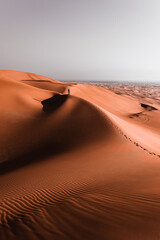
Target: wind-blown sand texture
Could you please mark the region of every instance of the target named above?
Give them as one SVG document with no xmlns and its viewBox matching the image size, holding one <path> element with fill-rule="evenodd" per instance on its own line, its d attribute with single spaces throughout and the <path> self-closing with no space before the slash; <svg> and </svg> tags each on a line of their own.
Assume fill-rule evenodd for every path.
<svg viewBox="0 0 160 240">
<path fill-rule="evenodd" d="M 138 97 L 133 94 L 125 94 L 125 88 L 121 88 L 118 94 L 106 88 L 84 84 L 64 83 L 38 75 L 14 71 L 0 70 L 0 191 L 0 240 L 50 239 L 61 240 L 71 239 L 78 240 L 101 240 L 143 240 L 160 239 L 160 110 L 160 103 L 151 97 L 150 100 L 140 91 Z M 54 94 L 63 101 L 54 108 L 44 108 L 43 104 L 55 102 Z M 67 96 L 69 87 L 71 93 Z"/>
</svg>

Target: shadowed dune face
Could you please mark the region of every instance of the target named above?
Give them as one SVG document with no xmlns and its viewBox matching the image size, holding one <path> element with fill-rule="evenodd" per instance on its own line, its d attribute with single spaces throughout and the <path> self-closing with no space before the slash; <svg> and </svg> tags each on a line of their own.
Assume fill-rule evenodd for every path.
<svg viewBox="0 0 160 240">
<path fill-rule="evenodd" d="M 123 89 L 116 89 L 117 94 L 104 88 L 88 85 L 62 83 L 39 75 L 13 71 L 0 71 L 0 190 L 0 240 L 21 239 L 57 239 L 61 240 L 78 239 L 104 240 L 109 239 L 117 240 L 122 239 L 140 240 L 160 239 L 160 212 L 159 208 L 160 190 L 159 184 L 160 180 L 160 152 L 159 137 L 160 133 L 159 118 L 159 105 L 154 99 L 152 105 L 148 104 L 143 94 L 142 98 L 138 97 L 125 95 Z M 70 88 L 70 95 L 66 94 Z"/>
<path fill-rule="evenodd" d="M 48 156 L 52 155 L 56 155 L 62 153 L 71 149 L 77 148 L 86 144 L 90 144 L 92 142 L 98 141 L 98 139 L 110 137 L 110 132 L 114 133 L 114 129 L 109 120 L 107 124 L 106 119 L 105 121 L 103 114 L 99 113 L 99 111 L 89 103 L 83 100 L 67 95 L 67 99 L 62 105 L 57 107 L 57 105 L 54 107 L 54 102 L 52 102 L 54 110 L 47 112 L 43 112 L 42 107 L 39 110 L 39 114 L 30 119 L 26 119 L 22 118 L 15 127 L 15 124 L 10 125 L 10 131 L 12 134 L 8 136 L 8 139 L 6 139 L 8 148 L 5 149 L 6 157 L 1 152 L 1 168 L 0 172 L 2 173 L 22 165 L 28 163 L 41 160 Z M 19 134 L 16 136 L 17 130 Z M 16 138 L 16 142 L 14 142 L 15 136 Z M 2 140 L 2 144 L 6 144 Z"/>
<path fill-rule="evenodd" d="M 154 110 L 158 110 L 158 109 L 152 106 L 145 104 L 141 103 L 141 107 L 145 108 L 145 109 L 150 111 Z"/>
<path fill-rule="evenodd" d="M 46 99 L 41 102 L 43 106 L 43 111 L 46 112 L 52 112 L 57 109 L 67 100 L 68 96 L 69 95 L 64 94 L 66 95 L 55 94 L 57 95 L 55 95 L 52 97 L 48 99 Z"/>
</svg>

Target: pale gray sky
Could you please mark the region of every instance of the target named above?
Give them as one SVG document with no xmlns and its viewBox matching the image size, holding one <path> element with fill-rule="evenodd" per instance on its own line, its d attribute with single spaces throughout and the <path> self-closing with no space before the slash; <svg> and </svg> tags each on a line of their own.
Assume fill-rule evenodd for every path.
<svg viewBox="0 0 160 240">
<path fill-rule="evenodd" d="M 41 75 L 45 75 L 60 80 L 143 80 L 147 81 L 152 80 L 160 82 L 160 0 L 0 0 L 0 69 L 10 69 L 36 73 Z"/>
</svg>

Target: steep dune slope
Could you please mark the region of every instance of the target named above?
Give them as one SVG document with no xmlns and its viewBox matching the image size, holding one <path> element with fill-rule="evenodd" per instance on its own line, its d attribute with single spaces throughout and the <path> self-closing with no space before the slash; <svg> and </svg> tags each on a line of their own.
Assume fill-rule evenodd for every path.
<svg viewBox="0 0 160 240">
<path fill-rule="evenodd" d="M 132 121 L 135 120 L 129 117 L 137 113 L 141 112 L 143 108 L 142 107 L 140 102 L 129 98 L 125 96 L 117 95 L 110 91 L 102 88 L 96 88 L 93 86 L 82 85 L 74 86 L 72 91 L 73 95 L 78 95 L 84 99 L 90 101 L 106 113 L 107 116 L 110 117 L 115 124 L 134 142 L 138 144 L 146 149 L 150 152 L 152 152 L 159 156 L 160 152 L 160 143 L 159 139 L 160 129 L 160 125 L 158 120 L 160 116 L 160 105 L 157 110 L 148 113 L 148 111 L 144 113 L 149 119 L 148 125 L 145 120 L 137 121 Z"/>
<path fill-rule="evenodd" d="M 69 96 L 62 106 L 61 106 L 55 111 L 48 113 L 43 112 L 41 101 L 55 94 L 55 92 L 40 90 L 39 88 L 31 87 L 23 83 L 8 81 L 2 79 L 0 84 L 2 93 L 0 99 L 3 104 L 1 106 L 1 131 L 0 133 L 1 149 L 5 151 L 0 151 L 0 162 L 10 161 L 14 160 L 21 161 L 16 157 L 20 157 L 24 158 L 25 154 L 34 155 L 35 158 L 36 152 L 39 158 L 43 151 L 45 155 L 48 151 L 52 154 L 75 147 L 77 144 L 77 147 L 89 142 L 96 141 L 101 137 L 103 137 L 107 134 L 112 134 L 112 129 L 113 127 L 105 115 L 90 103 L 77 97 Z"/>
</svg>

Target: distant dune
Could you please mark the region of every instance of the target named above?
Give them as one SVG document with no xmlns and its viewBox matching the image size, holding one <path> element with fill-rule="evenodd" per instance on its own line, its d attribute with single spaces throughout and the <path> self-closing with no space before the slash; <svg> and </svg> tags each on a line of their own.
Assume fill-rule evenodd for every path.
<svg viewBox="0 0 160 240">
<path fill-rule="evenodd" d="M 160 239 L 160 105 L 156 102 L 148 103 L 147 95 L 141 94 L 137 98 L 133 95 L 126 95 L 125 87 L 114 92 L 103 87 L 84 84 L 64 83 L 42 76 L 34 74 L 8 70 L 0 70 L 0 77 L 0 211 L 0 240 L 52 239 L 59 240 L 67 240 L 71 239 L 78 240 L 101 240 L 143 240 Z"/>
</svg>

